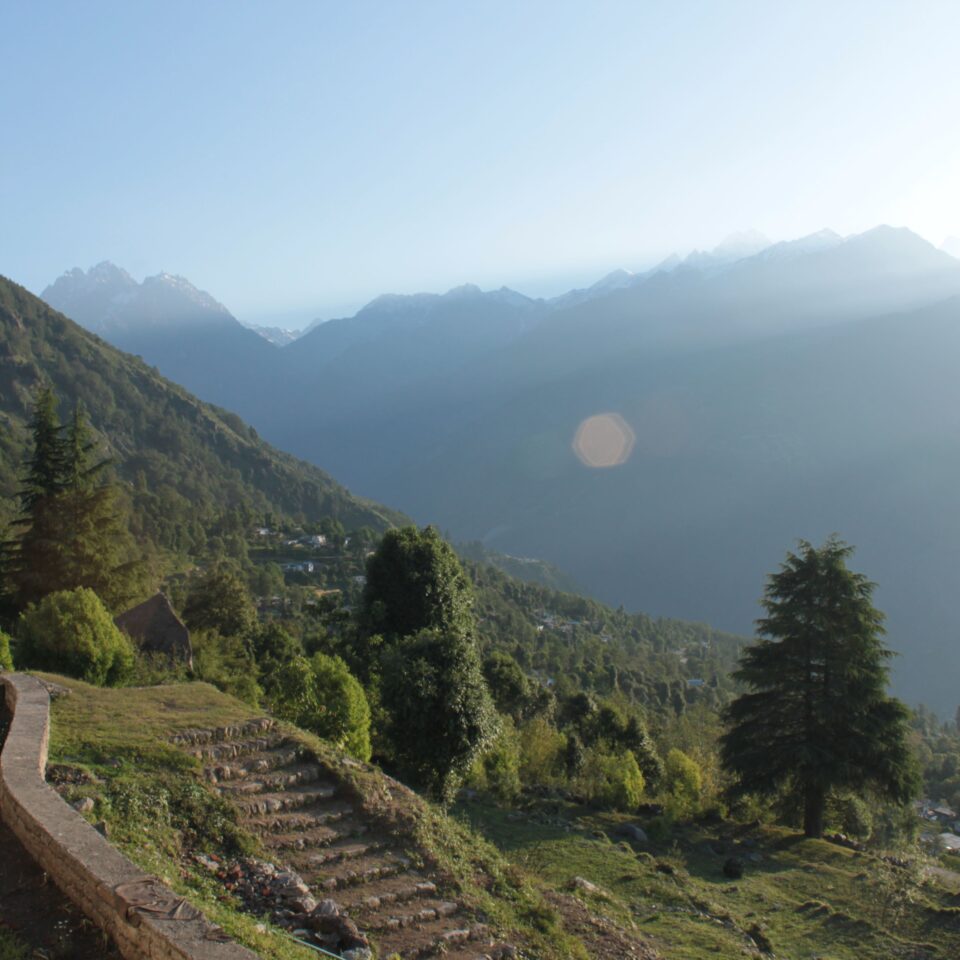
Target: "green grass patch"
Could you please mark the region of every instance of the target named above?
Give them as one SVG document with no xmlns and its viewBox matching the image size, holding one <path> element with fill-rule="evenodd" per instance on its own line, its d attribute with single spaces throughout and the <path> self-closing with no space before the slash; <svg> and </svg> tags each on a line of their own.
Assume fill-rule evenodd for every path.
<svg viewBox="0 0 960 960">
<path fill-rule="evenodd" d="M 96 687 L 71 678 L 45 674 L 37 674 L 71 690 L 75 694 L 54 700 L 52 714 L 54 721 L 50 749 L 60 755 L 68 755 L 81 746 L 96 745 L 104 754 L 114 749 L 130 751 L 140 747 L 153 749 L 174 734 L 188 729 L 214 727 L 240 722 L 263 715 L 253 708 L 220 692 L 209 684 L 198 682 L 149 687 L 113 688 Z"/>
<path fill-rule="evenodd" d="M 546 813 L 533 804 L 520 811 L 507 811 L 482 801 L 460 805 L 458 815 L 487 837 L 516 864 L 560 888 L 571 888 L 576 876 L 598 886 L 600 895 L 574 890 L 579 899 L 628 927 L 631 923 L 651 936 L 663 955 L 675 960 L 700 960 L 704 957 L 741 958 L 772 950 L 776 956 L 838 960 L 886 960 L 892 956 L 942 958 L 960 957 L 960 918 L 951 892 L 923 873 L 920 858 L 910 871 L 825 841 L 805 839 L 783 828 L 760 826 L 746 831 L 729 822 L 707 827 L 695 824 L 676 824 L 666 836 L 642 846 L 618 839 L 615 827 L 628 818 L 552 802 Z M 724 875 L 723 865 L 731 855 L 744 861 L 744 876 L 733 881 Z"/>
<path fill-rule="evenodd" d="M 29 960 L 31 954 L 28 946 L 14 934 L 12 932 L 0 929 L 0 960 Z"/>
<path fill-rule="evenodd" d="M 57 675 L 47 678 L 70 689 L 70 695 L 52 701 L 49 763 L 64 764 L 87 775 L 90 781 L 69 786 L 65 795 L 69 802 L 91 796 L 95 808 L 85 815 L 93 823 L 105 823 L 109 839 L 135 863 L 187 898 L 229 934 L 267 960 L 305 960 L 318 954 L 290 941 L 269 924 L 241 912 L 239 906 L 218 881 L 191 861 L 189 854 L 200 850 L 226 858 L 257 851 L 257 841 L 239 826 L 232 808 L 199 780 L 200 762 L 168 742 L 170 736 L 187 729 L 215 727 L 246 721 L 262 714 L 201 682 L 142 688 L 100 688 Z"/>
</svg>

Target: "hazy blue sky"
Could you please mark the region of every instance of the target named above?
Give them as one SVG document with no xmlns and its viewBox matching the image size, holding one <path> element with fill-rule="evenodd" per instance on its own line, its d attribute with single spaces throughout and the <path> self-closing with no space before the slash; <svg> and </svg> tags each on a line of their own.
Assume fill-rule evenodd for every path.
<svg viewBox="0 0 960 960">
<path fill-rule="evenodd" d="M 65 269 L 111 258 L 139 278 L 163 270 L 184 274 L 248 321 L 297 320 L 343 314 L 384 291 L 441 290 L 466 281 L 549 295 L 618 266 L 639 267 L 672 250 L 714 245 L 728 232 L 753 227 L 778 240 L 829 226 L 849 234 L 883 222 L 910 226 L 937 244 L 960 231 L 960 4 L 933 0 L 796 2 L 454 2 L 212 2 L 44 2 L 5 0 L 0 7 L 0 272 L 38 291 Z"/>
</svg>

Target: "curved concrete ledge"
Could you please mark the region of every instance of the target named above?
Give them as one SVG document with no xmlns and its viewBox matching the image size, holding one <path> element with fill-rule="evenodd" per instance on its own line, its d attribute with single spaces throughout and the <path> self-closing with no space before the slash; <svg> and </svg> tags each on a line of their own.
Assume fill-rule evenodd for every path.
<svg viewBox="0 0 960 960">
<path fill-rule="evenodd" d="M 257 960 L 257 955 L 227 939 L 197 911 L 157 879 L 146 874 L 111 845 L 44 781 L 49 737 L 49 696 L 43 684 L 26 674 L 0 674 L 10 721 L 8 733 L 0 758 L 0 816 L 58 887 L 111 937 L 126 960 Z"/>
</svg>

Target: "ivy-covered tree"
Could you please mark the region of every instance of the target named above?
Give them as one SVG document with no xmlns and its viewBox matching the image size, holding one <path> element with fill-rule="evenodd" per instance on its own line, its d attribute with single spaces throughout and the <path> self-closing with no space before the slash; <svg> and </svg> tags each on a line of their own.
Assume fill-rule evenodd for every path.
<svg viewBox="0 0 960 960">
<path fill-rule="evenodd" d="M 499 726 L 495 709 L 483 677 L 475 645 L 470 638 L 437 630 L 424 630 L 393 645 L 386 652 L 383 666 L 381 696 L 388 719 L 387 735 L 393 760 L 401 776 L 444 802 L 451 801 L 458 786 L 476 758 L 496 737 Z"/>
<path fill-rule="evenodd" d="M 822 836 L 827 800 L 832 791 L 871 792 L 900 804 L 909 800 L 918 788 L 918 772 L 907 742 L 909 710 L 886 693 L 890 651 L 881 644 L 883 616 L 871 603 L 874 584 L 845 565 L 853 548 L 836 538 L 830 538 L 819 549 L 802 540 L 797 553 L 789 553 L 779 572 L 769 577 L 763 602 L 767 615 L 757 622 L 761 639 L 745 651 L 735 677 L 751 689 L 732 703 L 726 713 L 728 729 L 721 741 L 723 763 L 737 779 L 735 792 L 773 795 L 789 789 L 802 798 L 804 834 L 809 837 Z"/>
<path fill-rule="evenodd" d="M 475 759 L 496 735 L 500 725 L 480 664 L 472 606 L 473 592 L 457 555 L 432 526 L 420 530 L 411 526 L 388 531 L 367 563 L 367 578 L 360 611 L 360 640 L 354 657 L 366 680 L 379 687 L 384 717 L 384 732 L 390 755 L 387 759 L 410 783 L 425 789 L 447 803 Z"/>
<path fill-rule="evenodd" d="M 472 610 L 473 597 L 472 588 L 454 551 L 431 525 L 419 531 L 414 525 L 387 531 L 375 553 L 367 560 L 366 579 L 361 606 L 361 626 L 366 635 L 380 635 L 389 643 L 396 639 L 414 635 L 423 630 L 437 630 L 458 635 L 475 632 Z"/>
</svg>

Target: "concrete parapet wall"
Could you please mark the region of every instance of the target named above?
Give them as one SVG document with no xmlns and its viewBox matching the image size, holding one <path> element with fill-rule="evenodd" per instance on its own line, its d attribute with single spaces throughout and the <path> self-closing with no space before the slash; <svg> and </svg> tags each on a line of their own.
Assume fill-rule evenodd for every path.
<svg viewBox="0 0 960 960">
<path fill-rule="evenodd" d="M 256 954 L 227 939 L 196 910 L 175 893 L 127 859 L 44 781 L 49 737 L 49 697 L 46 688 L 35 678 L 22 674 L 0 674 L 10 723 L 0 760 L 0 816 L 57 886 L 111 937 L 126 960 L 257 960 Z"/>
</svg>

